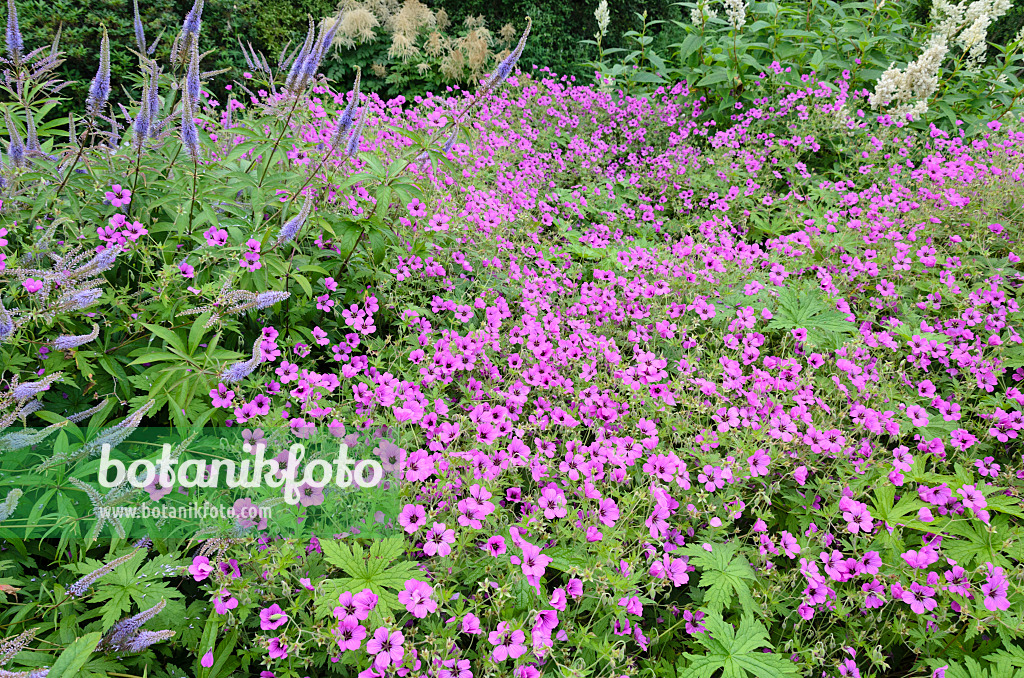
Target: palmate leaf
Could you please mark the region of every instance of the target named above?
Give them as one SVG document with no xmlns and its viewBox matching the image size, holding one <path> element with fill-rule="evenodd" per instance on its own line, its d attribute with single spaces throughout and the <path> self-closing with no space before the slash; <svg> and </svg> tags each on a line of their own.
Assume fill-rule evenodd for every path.
<svg viewBox="0 0 1024 678">
<path fill-rule="evenodd" d="M 319 597 L 316 603 L 316 617 L 327 617 L 338 603 L 338 596 L 346 591 L 354 593 L 367 588 L 378 596 L 378 607 L 371 615 L 371 622 L 379 624 L 383 622 L 382 618 L 393 610 L 400 609 L 396 591 L 404 589 L 406 581 L 413 578 L 426 579 L 414 562 L 394 562 L 404 554 L 404 540 L 399 536 L 373 542 L 368 552 L 357 543 L 347 544 L 340 541 L 322 541 L 320 545 L 326 561 L 344 570 L 348 577 L 331 579 L 324 584 L 324 596 Z"/>
<path fill-rule="evenodd" d="M 707 649 L 707 653 L 701 656 L 683 653 L 677 666 L 677 678 L 711 678 L 720 672 L 721 678 L 746 678 L 752 676 L 759 678 L 776 678 L 788 676 L 800 676 L 801 672 L 792 662 L 775 654 L 763 652 L 761 648 L 772 646 L 766 629 L 760 622 L 748 616 L 743 618 L 737 630 L 725 622 L 719 613 L 715 612 L 706 616 L 702 621 L 706 631 L 696 636 L 696 640 Z"/>
<path fill-rule="evenodd" d="M 711 552 L 698 545 L 692 545 L 682 551 L 690 557 L 690 564 L 700 568 L 701 572 L 699 586 L 707 588 L 704 594 L 704 604 L 711 612 L 720 613 L 731 603 L 734 596 L 738 598 L 744 610 L 754 610 L 762 614 L 760 606 L 756 604 L 752 597 L 747 582 L 755 580 L 755 573 L 747 561 L 742 556 L 737 555 L 738 545 L 734 543 L 713 544 Z"/>
<path fill-rule="evenodd" d="M 857 328 L 855 324 L 846 320 L 846 315 L 834 309 L 831 304 L 816 290 L 795 290 L 786 288 L 778 297 L 779 306 L 772 321 L 767 329 L 803 329 L 819 334 L 830 332 L 852 334 Z"/>
</svg>

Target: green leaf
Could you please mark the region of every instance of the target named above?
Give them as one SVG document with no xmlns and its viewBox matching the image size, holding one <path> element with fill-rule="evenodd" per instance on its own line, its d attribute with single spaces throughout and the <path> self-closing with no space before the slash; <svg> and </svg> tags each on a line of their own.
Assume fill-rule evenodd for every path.
<svg viewBox="0 0 1024 678">
<path fill-rule="evenodd" d="M 725 622 L 719 613 L 715 612 L 706 616 L 702 621 L 706 631 L 695 636 L 696 640 L 708 650 L 707 654 L 699 656 L 688 653 L 683 653 L 677 666 L 677 678 L 710 678 L 720 669 L 722 678 L 745 678 L 749 675 L 758 678 L 775 678 L 800 675 L 800 671 L 794 663 L 775 654 L 762 652 L 761 648 L 772 647 L 767 630 L 760 622 L 748 616 L 743 617 L 737 630 Z"/>
<path fill-rule="evenodd" d="M 730 79 L 728 72 L 723 69 L 714 72 L 704 77 L 696 83 L 697 88 L 729 81 Z"/>
<path fill-rule="evenodd" d="M 163 339 L 171 346 L 177 349 L 183 353 L 187 353 L 186 347 L 179 336 L 170 329 L 150 324 L 144 323 L 143 325 L 155 335 Z"/>
<path fill-rule="evenodd" d="M 311 284 L 308 279 L 304 276 L 295 272 L 292 276 L 294 280 L 296 280 L 302 288 L 308 298 L 312 299 L 314 295 Z"/>
<path fill-rule="evenodd" d="M 734 543 L 714 544 L 710 552 L 697 545 L 692 545 L 682 551 L 691 556 L 690 564 L 700 568 L 702 572 L 699 585 L 706 588 L 704 601 L 710 611 L 720 612 L 729 606 L 734 596 L 738 598 L 744 610 L 761 610 L 752 598 L 747 581 L 755 581 L 755 573 L 744 557 L 737 554 L 738 545 Z"/>
<path fill-rule="evenodd" d="M 49 675 L 58 676 L 62 678 L 74 678 L 88 661 L 102 637 L 101 632 L 94 632 L 85 635 L 75 641 L 64 650 L 50 669 Z"/>
</svg>

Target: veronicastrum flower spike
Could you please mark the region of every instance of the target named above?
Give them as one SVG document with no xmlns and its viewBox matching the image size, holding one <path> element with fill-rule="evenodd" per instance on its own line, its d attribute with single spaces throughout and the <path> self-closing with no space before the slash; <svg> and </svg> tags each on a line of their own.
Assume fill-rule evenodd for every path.
<svg viewBox="0 0 1024 678">
<path fill-rule="evenodd" d="M 82 335 L 60 335 L 53 343 L 54 350 L 65 351 L 81 346 L 94 340 L 98 337 L 99 329 L 99 325 L 94 323 L 92 331 L 88 334 Z"/>
<path fill-rule="evenodd" d="M 134 557 L 143 549 L 148 549 L 150 543 L 146 538 L 136 543 L 133 550 L 101 566 L 92 572 L 84 576 L 68 587 L 67 593 L 73 597 L 82 597 L 93 584 L 99 579 Z"/>
<path fill-rule="evenodd" d="M 484 82 L 481 87 L 482 92 L 490 91 L 497 88 L 508 78 L 522 54 L 532 26 L 532 19 L 528 16 L 526 17 L 527 25 L 516 47 L 496 68 L 492 73 Z"/>
<path fill-rule="evenodd" d="M 138 4 L 138 0 L 133 0 L 133 7 L 134 11 L 133 26 L 138 52 L 141 55 L 145 55 L 147 52 L 144 27 L 141 18 Z"/>
<path fill-rule="evenodd" d="M 109 39 L 105 26 L 101 43 L 99 68 L 91 84 L 86 106 L 89 115 L 94 116 L 102 112 L 110 93 L 110 62 Z"/>
<path fill-rule="evenodd" d="M 307 194 L 303 205 L 299 213 L 282 226 L 274 245 L 278 246 L 292 241 L 304 224 L 311 212 L 313 205 L 313 195 Z"/>
<path fill-rule="evenodd" d="M 21 489 L 16 488 L 9 491 L 4 501 L 0 506 L 0 521 L 6 520 L 13 515 L 17 507 L 19 500 L 23 493 Z M 2 646 L 0 646 L 0 659 L 6 654 Z"/>
<path fill-rule="evenodd" d="M 261 362 L 263 357 L 260 347 L 261 339 L 258 339 L 254 342 L 251 359 L 247 361 L 234 363 L 221 373 L 220 378 L 223 382 L 230 383 L 240 381 L 252 373 Z"/>
<path fill-rule="evenodd" d="M 24 166 L 25 162 L 25 154 L 26 150 L 17 127 L 12 120 L 9 111 L 5 107 L 4 111 L 5 121 L 9 133 L 10 139 L 8 147 L 8 155 L 13 166 L 18 167 Z"/>
<path fill-rule="evenodd" d="M 359 150 L 359 145 L 361 138 L 367 112 L 369 105 L 364 105 L 361 110 L 358 119 L 352 129 L 346 144 L 345 155 L 352 158 Z"/>
<path fill-rule="evenodd" d="M 18 19 L 17 11 L 14 0 L 8 0 L 8 17 L 6 31 L 6 45 L 8 54 L 15 63 L 19 63 L 24 47 L 23 39 L 20 30 Z"/>
</svg>

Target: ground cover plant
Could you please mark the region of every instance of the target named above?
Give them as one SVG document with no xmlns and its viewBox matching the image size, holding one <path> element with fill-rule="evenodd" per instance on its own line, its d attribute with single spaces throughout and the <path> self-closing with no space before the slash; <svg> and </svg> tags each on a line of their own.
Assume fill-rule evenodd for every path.
<svg viewBox="0 0 1024 678">
<path fill-rule="evenodd" d="M 769 63 L 720 124 L 720 102 L 679 81 L 636 97 L 522 65 L 532 21 L 491 73 L 472 89 L 384 100 L 360 84 L 321 77 L 333 25 L 311 26 L 306 41 L 278 62 L 246 48 L 249 69 L 220 100 L 204 87 L 201 1 L 178 32 L 170 63 L 152 62 L 141 23 L 134 47 L 140 77 L 129 107 L 110 106 L 110 49 L 104 40 L 84 111 L 52 121 L 60 45 L 23 45 L 14 4 L 9 4 L 7 36 L 0 242 L 0 597 L 0 676 L 308 677 L 470 676 L 1014 676 L 1024 672 L 1021 524 L 1024 351 L 1021 329 L 1024 121 L 1014 109 L 971 131 L 872 110 L 878 92 L 855 84 L 848 73 L 820 74 Z M 348 526 L 317 532 L 325 505 L 353 497 L 304 481 L 291 504 L 274 487 L 217 520 L 191 522 L 187 536 L 116 510 L 207 496 L 198 487 L 100 482 L 103 454 L 164 469 L 159 448 L 132 441 L 146 428 L 174 441 L 175 462 L 195 459 L 209 441 L 237 432 L 248 446 L 216 448 L 242 462 L 264 448 L 291 469 L 298 441 L 335 440 L 380 463 L 397 501 L 367 508 Z"/>
</svg>

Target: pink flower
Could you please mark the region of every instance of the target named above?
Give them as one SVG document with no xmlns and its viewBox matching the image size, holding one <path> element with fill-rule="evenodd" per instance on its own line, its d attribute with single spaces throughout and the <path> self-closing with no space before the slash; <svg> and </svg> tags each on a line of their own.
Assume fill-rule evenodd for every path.
<svg viewBox="0 0 1024 678">
<path fill-rule="evenodd" d="M 934 589 L 930 587 L 920 585 L 916 582 L 912 582 L 909 590 L 904 590 L 902 594 L 903 601 L 910 605 L 913 612 L 917 614 L 923 614 L 934 609 L 937 605 L 934 595 Z"/>
<path fill-rule="evenodd" d="M 222 589 L 214 599 L 214 606 L 217 614 L 226 614 L 229 610 L 237 608 L 238 604 L 238 600 L 232 596 L 228 590 Z"/>
<path fill-rule="evenodd" d="M 495 647 L 492 653 L 493 661 L 502 662 L 509 658 L 515 659 L 523 655 L 527 649 L 525 643 L 525 633 L 518 629 L 513 630 L 508 622 L 503 621 L 498 624 L 497 630 L 489 633 L 488 640 Z"/>
<path fill-rule="evenodd" d="M 111 186 L 111 190 L 104 193 L 104 197 L 113 207 L 118 208 L 128 205 L 130 203 L 132 194 L 131 190 L 127 189 L 123 189 L 120 184 Z"/>
<path fill-rule="evenodd" d="M 32 278 L 27 278 L 22 284 L 25 290 L 32 294 L 40 291 L 43 287 L 43 282 Z"/>
<path fill-rule="evenodd" d="M 627 613 L 639 616 L 642 615 L 642 604 L 637 596 L 630 597 L 623 597 L 618 601 L 618 605 L 625 608 Z"/>
<path fill-rule="evenodd" d="M 261 629 L 266 631 L 270 630 L 274 630 L 287 623 L 288 617 L 277 603 L 275 603 L 260 611 Z"/>
<path fill-rule="evenodd" d="M 425 510 L 422 506 L 414 504 L 406 504 L 399 515 L 399 523 L 409 535 L 416 532 L 425 524 L 426 516 Z"/>
<path fill-rule="evenodd" d="M 207 245 L 212 246 L 222 246 L 227 242 L 228 236 L 228 232 L 224 229 L 218 229 L 212 226 L 203 233 L 206 240 Z"/>
<path fill-rule="evenodd" d="M 408 612 L 421 619 L 437 610 L 437 602 L 431 599 L 433 589 L 429 584 L 415 579 L 406 580 L 405 589 L 398 594 L 398 602 L 406 606 Z"/>
<path fill-rule="evenodd" d="M 399 630 L 389 634 L 387 627 L 379 627 L 374 633 L 373 638 L 367 642 L 366 649 L 368 654 L 375 655 L 373 665 L 378 671 L 383 671 L 393 664 L 397 666 L 404 656 L 405 650 L 403 646 L 404 636 Z"/>
<path fill-rule="evenodd" d="M 476 635 L 481 633 L 480 622 L 476 615 L 468 613 L 463 617 L 461 628 L 464 633 Z"/>
<path fill-rule="evenodd" d="M 924 409 L 917 405 L 911 405 L 906 409 L 906 413 L 915 427 L 923 427 L 928 426 L 929 420 L 928 414 Z"/>
<path fill-rule="evenodd" d="M 269 640 L 268 656 L 273 659 L 283 659 L 288 657 L 287 646 L 279 637 L 275 637 Z"/>
<path fill-rule="evenodd" d="M 212 400 L 212 406 L 215 408 L 229 408 L 234 397 L 234 391 L 228 389 L 223 383 L 219 383 L 217 388 L 210 391 L 209 394 Z"/>
<path fill-rule="evenodd" d="M 201 659 L 201 666 L 205 668 L 209 668 L 213 666 L 214 660 L 214 656 L 212 650 L 210 650 L 205 653 Z"/>
<path fill-rule="evenodd" d="M 358 650 L 367 634 L 366 629 L 353 617 L 347 617 L 340 621 L 337 630 L 334 631 L 339 648 L 342 652 L 354 650 Z"/>
<path fill-rule="evenodd" d="M 426 534 L 423 549 L 428 556 L 448 556 L 452 551 L 451 545 L 456 542 L 454 530 L 447 528 L 445 524 L 435 522 L 431 528 Z"/>
<path fill-rule="evenodd" d="M 208 558 L 204 556 L 195 556 L 188 570 L 192 575 L 195 581 L 199 582 L 204 580 L 212 573 L 214 569 L 210 564 Z"/>
</svg>

